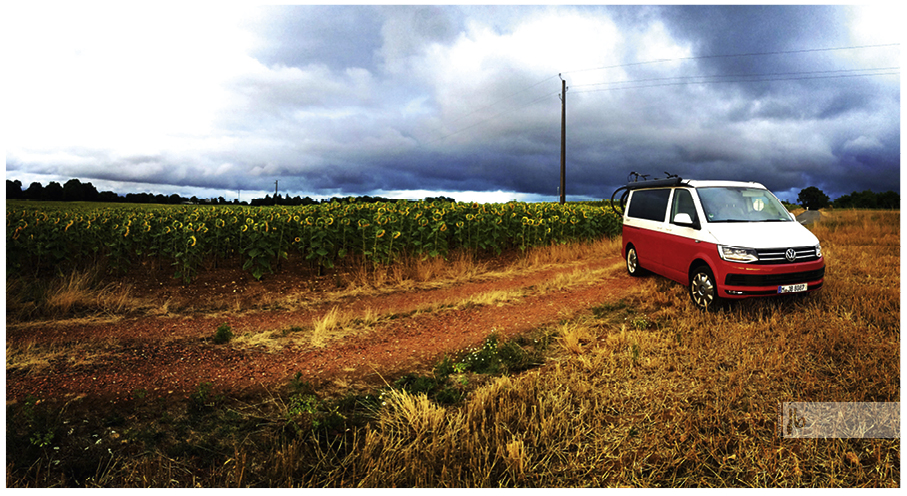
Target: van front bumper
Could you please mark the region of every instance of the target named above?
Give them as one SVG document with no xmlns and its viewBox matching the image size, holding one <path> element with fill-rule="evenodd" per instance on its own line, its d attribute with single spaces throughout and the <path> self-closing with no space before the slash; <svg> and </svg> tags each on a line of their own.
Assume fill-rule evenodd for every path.
<svg viewBox="0 0 907 496">
<path fill-rule="evenodd" d="M 825 269 L 824 261 L 820 260 L 815 262 L 800 264 L 796 268 L 790 266 L 784 267 L 776 265 L 769 267 L 763 266 L 759 268 L 764 270 L 753 270 L 754 266 L 746 267 L 746 272 L 731 269 L 725 274 L 719 289 L 723 296 L 729 298 L 737 298 L 749 296 L 766 296 L 780 293 L 780 287 L 798 284 L 807 284 L 806 292 L 814 291 L 819 289 L 823 286 Z M 793 270 L 780 273 L 779 269 Z"/>
</svg>

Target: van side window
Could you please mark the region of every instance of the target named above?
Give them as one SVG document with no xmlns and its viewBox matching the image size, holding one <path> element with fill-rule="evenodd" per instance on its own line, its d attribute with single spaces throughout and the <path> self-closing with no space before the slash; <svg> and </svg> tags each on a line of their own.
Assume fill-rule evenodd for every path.
<svg viewBox="0 0 907 496">
<path fill-rule="evenodd" d="M 666 211 L 671 189 L 642 189 L 634 191 L 627 214 L 630 217 L 663 222 L 665 218 Z"/>
<path fill-rule="evenodd" d="M 678 213 L 687 213 L 690 217 L 694 224 L 698 223 L 698 219 L 695 206 L 690 191 L 683 189 L 677 189 L 674 194 L 674 198 L 672 208 L 670 219 L 672 223 Z"/>
</svg>

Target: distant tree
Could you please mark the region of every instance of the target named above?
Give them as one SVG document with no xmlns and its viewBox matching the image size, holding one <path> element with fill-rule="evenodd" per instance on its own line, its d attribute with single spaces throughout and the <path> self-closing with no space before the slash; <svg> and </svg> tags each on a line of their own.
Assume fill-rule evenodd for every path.
<svg viewBox="0 0 907 496">
<path fill-rule="evenodd" d="M 883 193 L 879 193 L 877 202 L 879 208 L 890 209 L 900 209 L 900 199 L 899 194 L 889 190 Z"/>
<path fill-rule="evenodd" d="M 874 193 L 869 189 L 859 193 L 855 191 L 848 195 L 841 196 L 832 203 L 837 208 L 885 209 L 898 209 L 900 205 L 899 195 L 893 191 L 878 194 Z"/>
<path fill-rule="evenodd" d="M 447 197 L 441 196 L 437 197 L 428 197 L 423 200 L 423 201 L 428 202 L 446 202 L 455 203 L 456 201 L 455 199 Z"/>
<path fill-rule="evenodd" d="M 127 193 L 125 198 L 127 203 L 141 203 L 141 204 L 153 202 L 154 197 L 148 193 Z"/>
<path fill-rule="evenodd" d="M 84 199 L 82 184 L 79 179 L 70 179 L 63 184 L 63 201 L 83 201 Z"/>
<path fill-rule="evenodd" d="M 98 194 L 97 201 L 102 202 L 118 202 L 122 199 L 115 193 L 111 191 L 103 191 Z"/>
<path fill-rule="evenodd" d="M 829 206 L 829 198 L 821 190 L 813 186 L 802 189 L 798 196 L 798 203 L 809 210 L 816 210 Z"/>
<path fill-rule="evenodd" d="M 98 201 L 99 193 L 91 182 L 83 183 L 78 179 L 69 179 L 63 186 L 63 201 L 86 201 L 91 202 Z"/>
<path fill-rule="evenodd" d="M 51 181 L 43 190 L 42 199 L 52 201 L 62 201 L 64 197 L 64 191 L 63 186 L 56 182 Z"/>
<path fill-rule="evenodd" d="M 22 197 L 23 193 L 21 188 L 22 184 L 20 180 L 11 181 L 7 179 L 6 182 L 6 195 L 7 199 L 18 199 Z"/>
<path fill-rule="evenodd" d="M 26 199 L 39 200 L 43 199 L 44 193 L 44 187 L 40 183 L 36 182 L 32 182 L 28 188 L 24 193 L 24 198 Z"/>
<path fill-rule="evenodd" d="M 85 182 L 87 183 L 82 183 L 82 194 L 84 201 L 94 202 L 99 201 L 99 193 L 94 185 L 90 182 Z"/>
</svg>

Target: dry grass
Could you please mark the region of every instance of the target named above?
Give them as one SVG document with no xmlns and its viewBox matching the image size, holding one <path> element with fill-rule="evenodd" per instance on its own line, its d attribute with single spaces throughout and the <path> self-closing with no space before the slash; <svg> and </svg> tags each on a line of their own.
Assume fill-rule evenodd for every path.
<svg viewBox="0 0 907 496">
<path fill-rule="evenodd" d="M 605 239 L 597 242 L 534 248 L 491 269 L 487 260 L 478 260 L 473 253 L 458 250 L 446 257 L 425 258 L 407 255 L 390 266 L 354 262 L 334 274 L 339 290 L 322 294 L 314 301 L 299 294 L 266 293 L 250 308 L 245 308 L 235 295 L 216 296 L 204 301 L 181 302 L 169 299 L 157 302 L 133 296 L 131 287 L 127 284 L 102 282 L 101 269 L 96 267 L 73 272 L 53 279 L 39 280 L 19 278 L 7 279 L 7 318 L 10 323 L 29 323 L 76 318 L 87 315 L 110 318 L 141 313 L 151 316 L 176 316 L 186 313 L 202 313 L 212 317 L 226 313 L 239 314 L 247 311 L 268 310 L 299 310 L 317 304 L 345 299 L 394 292 L 438 288 L 471 281 L 505 277 L 583 259 L 596 254 L 619 251 L 619 242 Z"/>
<path fill-rule="evenodd" d="M 333 295 L 327 295 L 318 302 L 322 304 L 341 298 L 349 298 L 352 294 L 369 294 L 373 292 L 430 287 L 485 277 L 497 278 L 546 267 L 556 263 L 562 264 L 581 259 L 585 256 L 610 256 L 616 254 L 620 243 L 600 242 L 571 248 L 562 246 L 550 247 L 555 255 L 548 257 L 540 256 L 545 250 L 538 250 L 531 258 L 541 265 L 528 265 L 524 262 L 519 262 L 500 271 L 489 271 L 485 265 L 474 263 L 469 257 L 460 256 L 452 258 L 451 265 L 457 272 L 437 270 L 439 260 L 410 259 L 412 265 L 402 264 L 400 271 L 409 271 L 429 267 L 421 273 L 427 278 L 425 283 L 416 285 L 411 279 L 385 286 L 355 287 Z M 347 336 L 368 331 L 376 325 L 397 315 L 398 310 L 388 309 L 379 314 L 371 308 L 360 311 L 342 311 L 339 305 L 331 308 L 323 315 L 312 322 L 292 331 L 257 330 L 244 332 L 232 341 L 233 346 L 263 348 L 275 352 L 285 347 L 300 344 L 323 347 L 332 342 Z M 464 309 L 482 306 L 503 306 L 534 294 L 567 290 L 573 287 L 598 283 L 603 278 L 615 277 L 624 270 L 623 262 L 594 271 L 580 270 L 562 274 L 532 287 L 507 290 L 493 290 L 467 296 L 435 301 L 409 310 L 407 315 Z"/>
<path fill-rule="evenodd" d="M 400 487 L 898 487 L 900 483 L 900 444 L 898 439 L 796 439 L 781 437 L 778 418 L 781 401 L 898 402 L 900 397 L 899 214 L 895 212 L 834 212 L 812 228 L 821 241 L 827 262 L 826 285 L 819 293 L 783 298 L 746 300 L 720 313 L 702 313 L 691 307 L 683 287 L 651 275 L 621 302 L 603 302 L 589 314 L 567 321 L 551 331 L 558 345 L 544 367 L 515 376 L 504 376 L 472 392 L 463 403 L 444 407 L 423 396 L 390 390 L 370 423 L 330 442 L 318 438 L 274 435 L 257 445 L 238 445 L 232 458 L 217 463 L 203 483 L 209 486 Z M 146 485 L 169 486 L 196 484 L 195 472 L 184 466 L 175 474 L 173 459 L 151 457 L 123 464 L 105 475 L 110 485 L 142 485 L 133 479 L 139 470 Z"/>
<path fill-rule="evenodd" d="M 595 242 L 558 245 L 546 247 L 530 248 L 520 257 L 516 264 L 517 268 L 527 268 L 566 263 L 585 258 L 592 258 L 602 253 L 620 253 L 621 238 L 617 237 L 612 239 L 604 238 Z"/>
<path fill-rule="evenodd" d="M 133 296 L 131 286 L 127 284 L 113 283 L 104 284 L 96 267 L 72 272 L 64 276 L 42 281 L 29 281 L 19 278 L 7 280 L 7 318 L 14 323 L 47 319 L 53 320 L 76 317 L 81 315 L 112 316 L 148 308 L 150 303 Z"/>
<path fill-rule="evenodd" d="M 304 347 L 313 346 L 319 348 L 323 348 L 331 342 L 347 336 L 368 331 L 383 319 L 387 319 L 387 315 L 380 315 L 370 307 L 360 311 L 341 311 L 339 306 L 335 306 L 305 326 L 296 326 L 280 330 L 267 329 L 263 330 L 246 330 L 235 337 L 231 342 L 231 346 L 242 348 L 251 348 L 264 349 L 270 352 L 278 352 L 287 347 L 300 346 Z"/>
<path fill-rule="evenodd" d="M 6 356 L 6 368 L 8 372 L 17 369 L 35 375 L 42 373 L 45 369 L 50 368 L 52 362 L 67 362 L 72 366 L 88 365 L 99 359 L 111 354 L 109 350 L 116 347 L 118 340 L 114 338 L 105 338 L 103 339 L 91 339 L 78 342 L 63 342 L 37 345 L 32 341 L 27 341 L 12 345 L 7 345 Z"/>
<path fill-rule="evenodd" d="M 356 437 L 355 448 L 311 480 L 318 483 L 370 486 L 398 485 L 440 487 L 526 486 L 765 487 L 895 487 L 899 486 L 900 441 L 887 439 L 781 439 L 777 423 L 780 401 L 899 401 L 899 216 L 895 213 L 873 214 L 865 221 L 860 213 L 838 212 L 814 228 L 825 250 L 829 272 L 823 291 L 802 297 L 745 301 L 720 314 L 693 311 L 682 288 L 652 276 L 623 305 L 562 325 L 557 331 L 564 354 L 540 371 L 504 378 L 474 393 L 464 406 L 444 409 L 423 399 L 398 393 L 376 422 Z"/>
<path fill-rule="evenodd" d="M 399 291 L 424 286 L 425 282 L 437 285 L 444 285 L 467 281 L 488 272 L 488 263 L 477 261 L 474 255 L 465 251 L 456 251 L 446 259 L 439 257 L 429 258 L 407 255 L 390 266 L 377 265 L 370 263 L 353 263 L 341 280 L 342 284 L 346 286 L 345 292 Z"/>
</svg>

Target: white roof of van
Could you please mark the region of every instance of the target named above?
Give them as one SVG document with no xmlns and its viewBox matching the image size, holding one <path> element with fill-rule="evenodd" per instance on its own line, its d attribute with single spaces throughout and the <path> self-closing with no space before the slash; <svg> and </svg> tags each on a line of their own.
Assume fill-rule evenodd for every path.
<svg viewBox="0 0 907 496">
<path fill-rule="evenodd" d="M 755 182 L 732 181 L 716 180 L 683 180 L 682 183 L 696 188 L 707 187 L 752 187 L 766 189 L 762 184 Z"/>
</svg>

